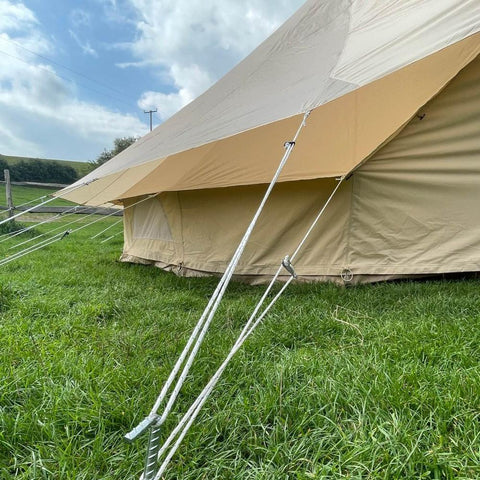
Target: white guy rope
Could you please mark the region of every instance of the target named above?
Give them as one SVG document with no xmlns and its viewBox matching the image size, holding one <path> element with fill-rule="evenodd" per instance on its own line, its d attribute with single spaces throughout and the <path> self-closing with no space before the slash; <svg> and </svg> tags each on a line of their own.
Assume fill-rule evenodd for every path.
<svg viewBox="0 0 480 480">
<path fill-rule="evenodd" d="M 64 230 L 68 226 L 78 223 L 96 214 L 94 212 L 83 217 L 79 217 L 72 221 L 66 224 L 60 225 L 48 231 L 26 240 L 10 247 L 9 250 L 14 249 L 38 239 L 48 235 L 59 230 Z M 68 214 L 67 216 L 74 215 L 72 214 Z"/>
<path fill-rule="evenodd" d="M 307 231 L 305 235 L 298 245 L 297 247 L 290 257 L 289 257 L 291 261 L 294 260 L 313 230 L 316 226 L 319 220 L 322 216 L 327 207 L 330 203 L 339 188 L 347 176 L 348 175 L 343 175 L 339 180 L 336 186 L 314 220 Z"/>
<path fill-rule="evenodd" d="M 100 242 L 101 244 L 105 243 L 121 234 L 123 234 L 123 230 L 121 231 L 120 231 L 115 234 L 114 234 Z"/>
<path fill-rule="evenodd" d="M 71 214 L 70 212 L 75 211 L 78 207 L 77 205 L 66 211 L 50 217 L 43 221 L 37 223 L 33 225 L 22 229 L 15 232 L 12 232 L 5 234 L 9 237 L 1 240 L 0 239 L 0 243 L 7 241 L 19 235 L 27 232 L 37 227 L 46 223 L 49 223 L 62 216 L 65 218 Z"/>
<path fill-rule="evenodd" d="M 0 220 L 0 225 L 4 224 L 28 213 L 37 208 L 47 204 L 56 199 L 54 197 L 44 201 L 39 204 L 35 205 L 34 206 L 16 214 L 1 221 Z"/>
<path fill-rule="evenodd" d="M 235 269 L 247 243 L 249 238 L 278 178 L 290 155 L 301 131 L 305 125 L 309 114 L 309 111 L 304 117 L 295 135 L 293 141 L 287 143 L 286 150 L 282 159 L 256 212 L 227 268 L 198 323 L 193 332 L 174 368 L 171 375 L 165 384 L 151 412 L 151 415 L 156 413 L 168 390 L 173 382 L 173 378 L 178 372 L 185 357 L 200 329 L 204 319 L 209 314 L 207 320 L 200 334 L 200 342 L 202 341 L 212 317 L 216 311 Z M 194 347 L 194 354 L 190 356 L 187 362 L 188 367 L 184 368 L 180 379 L 175 390 L 175 398 L 183 383 L 194 356 L 200 345 L 197 343 Z M 173 403 L 174 399 L 169 402 L 171 407 Z"/>
<path fill-rule="evenodd" d="M 240 335 L 225 360 L 192 405 L 176 427 L 172 432 L 158 452 L 158 458 L 160 459 L 174 439 L 178 436 L 177 440 L 168 453 L 153 480 L 159 480 L 182 441 L 188 430 L 192 424 L 231 359 L 263 319 L 284 291 L 296 276 L 292 275 L 257 319 L 257 314 L 260 308 L 263 304 L 273 285 L 281 272 L 283 266 L 283 261 L 266 290 L 243 329 Z M 295 258 L 308 238 L 345 178 L 343 175 L 334 189 L 302 239 L 292 255 L 285 259 L 291 259 Z"/>
<path fill-rule="evenodd" d="M 108 217 L 116 214 L 118 212 L 112 212 L 112 213 L 94 220 L 73 230 L 67 230 L 58 234 L 30 247 L 4 259 L 5 260 L 0 261 L 0 267 L 12 261 L 20 258 L 61 239 L 66 235 L 70 235 L 98 222 L 103 220 Z M 152 194 L 128 206 L 123 209 L 124 211 L 129 208 L 131 208 L 157 195 L 158 194 Z M 62 225 L 62 229 L 66 226 Z M 89 215 L 96 215 L 94 213 Z M 77 221 L 71 222 L 76 223 Z"/>
<path fill-rule="evenodd" d="M 295 278 L 291 276 L 256 320 L 249 330 L 247 330 L 243 337 L 239 338 L 221 365 L 184 416 L 165 442 L 159 452 L 158 457 L 160 458 L 178 434 L 178 438 L 166 456 L 157 473 L 153 480 L 160 480 L 161 477 L 189 429 L 198 415 L 202 407 L 208 398 L 226 368 L 233 357 L 242 346 L 246 339 L 250 336 L 291 282 Z"/>
<path fill-rule="evenodd" d="M 64 225 L 61 225 L 46 232 L 38 235 L 30 239 L 28 239 L 22 242 L 12 246 L 10 249 L 14 249 L 18 247 L 31 242 L 39 238 L 43 237 L 61 229 L 63 229 L 67 226 L 83 221 L 88 218 L 98 214 L 94 212 L 82 217 L 80 217 L 75 220 Z M 115 211 L 98 219 L 98 221 L 102 220 L 118 213 Z M 130 206 L 133 206 L 141 202 L 151 197 L 151 196 L 148 197 Z M 87 225 L 90 225 L 97 222 L 95 221 Z M 104 205 L 108 202 L 98 205 L 100 206 Z M 73 214 L 69 214 L 64 217 L 72 215 Z M 130 207 L 125 207 L 124 210 L 128 208 Z"/>
<path fill-rule="evenodd" d="M 49 195 L 44 195 L 32 200 L 28 201 L 15 207 L 16 208 L 20 208 L 30 204 L 33 203 L 40 201 L 49 197 Z"/>
<path fill-rule="evenodd" d="M 187 375 L 192 362 L 208 329 L 210 323 L 219 305 L 235 269 L 255 226 L 274 187 L 283 168 L 288 160 L 300 132 L 305 125 L 308 114 L 306 114 L 300 126 L 297 131 L 293 141 L 288 143 L 283 157 L 258 208 L 239 245 L 222 279 L 219 283 L 219 287 L 214 294 L 215 299 L 212 303 L 211 309 L 199 337 L 199 341 L 196 343 L 172 395 L 162 417 L 164 421 L 169 412 Z"/>
<path fill-rule="evenodd" d="M 0 266 L 6 265 L 11 262 L 48 245 L 63 238 L 70 233 L 68 230 L 66 230 L 44 240 L 15 254 L 11 255 L 0 261 Z"/>
<path fill-rule="evenodd" d="M 24 229 L 12 231 L 1 234 L 0 237 L 4 240 L 0 240 L 0 243 L 4 243 L 3 242 L 8 240 L 9 238 L 4 239 L 6 238 L 3 237 L 12 237 L 24 232 L 26 228 L 22 228 Z"/>
<path fill-rule="evenodd" d="M 249 319 L 243 328 L 242 331 L 227 357 L 217 371 L 210 381 L 195 401 L 165 442 L 158 454 L 158 459 L 165 452 L 171 442 L 187 423 L 193 424 L 194 417 L 191 421 L 192 415 L 196 416 L 199 412 L 204 402 L 213 389 L 224 370 L 233 356 L 243 344 L 243 343 L 253 331 L 258 324 L 263 318 L 293 279 L 291 276 L 288 280 L 263 312 L 252 327 L 252 323 L 255 319 L 259 310 L 263 304 L 280 273 L 283 267 L 280 266 L 270 282 L 262 297 L 256 306 Z M 185 429 L 182 439 L 186 433 Z"/>
<path fill-rule="evenodd" d="M 90 238 L 90 239 L 94 239 L 98 237 L 99 236 L 112 228 L 121 222 L 123 222 L 123 218 L 121 219 L 107 227 L 103 230 L 95 235 L 91 237 Z"/>
<path fill-rule="evenodd" d="M 190 368 L 201 345 L 233 274 L 252 232 L 277 181 L 293 149 L 301 131 L 305 126 L 310 112 L 306 112 L 293 140 L 285 144 L 285 152 L 257 210 L 219 283 L 216 288 L 206 307 L 162 389 L 148 417 L 133 430 L 126 435 L 127 440 L 133 440 L 143 431 L 142 424 L 148 419 L 155 419 L 153 429 L 158 429 L 168 416 L 189 372 Z M 158 410 L 185 361 L 188 354 L 188 358 L 160 418 L 155 418 Z M 154 465 L 148 461 L 152 455 L 148 453 L 147 460 L 143 477 L 148 480 L 152 477 Z M 150 444 L 148 450 L 150 451 Z"/>
<path fill-rule="evenodd" d="M 47 239 L 45 242 L 40 245 L 36 246 L 33 246 L 37 248 L 33 248 L 28 252 L 22 255 L 18 256 L 14 258 L 8 257 L 5 261 L 1 262 L 0 261 L 0 266 L 3 266 L 13 261 L 37 250 L 38 250 L 63 239 L 63 233 L 56 236 L 55 235 L 56 238 Z"/>
<path fill-rule="evenodd" d="M 80 184 L 66 189 L 64 190 L 69 190 L 56 197 L 53 197 L 42 202 L 12 216 L 0 221 L 0 225 L 4 224 L 30 212 L 35 209 L 51 202 L 66 195 L 79 188 L 87 185 L 95 181 L 97 179 L 93 179 L 93 180 L 86 182 Z"/>
</svg>

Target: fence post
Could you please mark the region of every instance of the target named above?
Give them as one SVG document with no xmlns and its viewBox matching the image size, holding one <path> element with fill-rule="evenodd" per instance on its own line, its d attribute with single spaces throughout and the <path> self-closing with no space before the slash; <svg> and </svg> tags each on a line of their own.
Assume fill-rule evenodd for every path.
<svg viewBox="0 0 480 480">
<path fill-rule="evenodd" d="M 6 188 L 6 196 L 8 212 L 8 217 L 9 217 L 13 216 L 14 212 L 14 208 L 13 203 L 11 186 L 10 175 L 9 169 L 5 169 L 4 172 L 4 176 Z"/>
</svg>

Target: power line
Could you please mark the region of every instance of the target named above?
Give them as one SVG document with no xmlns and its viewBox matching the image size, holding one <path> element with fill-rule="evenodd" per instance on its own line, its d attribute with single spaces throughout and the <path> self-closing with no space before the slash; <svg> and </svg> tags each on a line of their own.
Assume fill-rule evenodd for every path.
<svg viewBox="0 0 480 480">
<path fill-rule="evenodd" d="M 66 70 L 93 83 L 98 85 L 120 95 L 125 96 L 125 93 L 121 91 L 80 72 L 37 52 L 34 51 L 11 39 L 0 37 L 1 40 L 12 44 L 24 50 L 29 53 L 38 57 L 50 63 Z M 131 108 L 138 108 L 138 104 L 136 99 L 130 98 L 128 102 L 120 98 L 98 90 L 84 84 L 85 83 L 78 82 L 78 84 L 84 88 L 100 95 L 122 103 Z M 33 63 L 7 52 L 0 50 L 0 53 L 15 59 L 28 65 L 37 67 L 48 72 L 52 75 L 67 81 L 70 82 L 74 79 L 62 75 L 56 72 L 51 70 L 40 64 Z M 143 113 L 150 113 L 150 132 L 152 129 L 152 113 L 154 113 L 156 118 L 161 122 L 163 121 L 162 117 L 156 113 L 157 109 L 145 112 Z"/>
<path fill-rule="evenodd" d="M 1 36 L 0 39 L 6 42 L 10 43 L 19 47 L 33 55 L 34 55 L 53 64 L 65 69 L 79 76 L 84 78 L 93 83 L 95 83 L 105 88 L 117 93 L 121 95 L 125 95 L 125 93 L 106 84 L 90 77 L 80 72 L 58 62 L 50 58 L 36 52 L 11 39 L 7 39 Z"/>
<path fill-rule="evenodd" d="M 4 51 L 0 50 L 0 53 L 30 66 L 34 66 L 47 72 L 56 77 L 60 78 L 69 82 L 72 82 L 72 79 L 61 75 L 49 69 L 42 65 L 36 64 L 34 65 L 29 62 L 28 61 Z M 130 109 L 134 106 L 130 103 L 117 97 L 114 97 L 111 95 L 80 83 L 83 88 L 90 90 L 100 95 L 104 96 L 128 106 Z M 139 108 L 136 104 L 134 108 Z"/>
</svg>

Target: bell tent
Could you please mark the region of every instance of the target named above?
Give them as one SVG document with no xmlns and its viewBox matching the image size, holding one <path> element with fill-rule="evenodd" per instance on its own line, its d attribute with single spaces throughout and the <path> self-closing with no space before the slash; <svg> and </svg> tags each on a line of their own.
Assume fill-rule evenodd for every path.
<svg viewBox="0 0 480 480">
<path fill-rule="evenodd" d="M 64 197 L 90 206 L 112 202 L 125 206 L 123 260 L 150 264 L 185 275 L 219 274 L 225 270 L 285 151 L 285 141 L 291 152 L 234 273 L 252 282 L 272 277 L 281 259 L 295 247 L 336 186 L 331 202 L 303 246 L 294 269 L 300 278 L 313 280 L 364 281 L 438 273 L 480 271 L 480 2 L 478 0 L 309 0 L 280 28 L 244 60 L 202 95 L 143 138 L 77 183 Z"/>
</svg>

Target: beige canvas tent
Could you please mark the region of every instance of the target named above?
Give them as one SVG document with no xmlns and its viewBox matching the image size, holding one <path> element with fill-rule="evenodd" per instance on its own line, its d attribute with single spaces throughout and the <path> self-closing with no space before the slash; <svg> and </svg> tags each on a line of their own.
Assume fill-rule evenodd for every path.
<svg viewBox="0 0 480 480">
<path fill-rule="evenodd" d="M 285 142 L 292 139 L 306 112 L 311 112 L 235 273 L 256 282 L 272 276 L 282 258 L 294 248 L 342 175 L 345 179 L 294 265 L 300 278 L 363 281 L 404 276 L 480 270 L 480 32 L 480 2 L 476 0 L 309 0 L 276 32 L 214 86 L 159 127 L 82 180 L 65 197 L 81 203 L 99 205 L 112 200 L 126 207 L 123 261 L 150 263 L 180 274 L 218 274 L 225 269 L 282 156 Z M 158 195 L 138 204 L 148 194 Z"/>
</svg>

